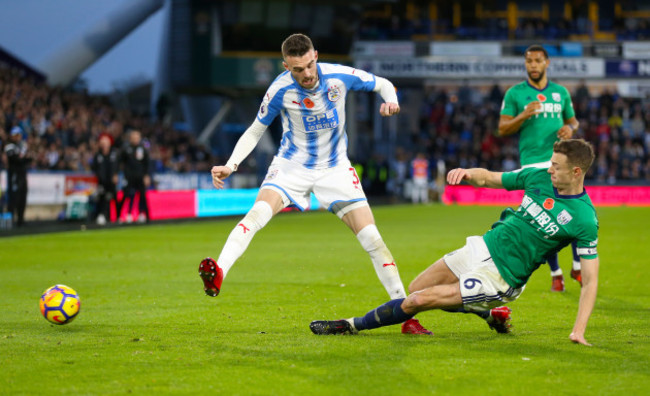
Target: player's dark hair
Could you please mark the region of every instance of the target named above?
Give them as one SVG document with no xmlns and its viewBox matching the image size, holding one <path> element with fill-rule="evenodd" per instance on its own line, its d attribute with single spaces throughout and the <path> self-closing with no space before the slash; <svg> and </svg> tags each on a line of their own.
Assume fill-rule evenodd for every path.
<svg viewBox="0 0 650 396">
<path fill-rule="evenodd" d="M 566 140 L 562 140 L 555 142 L 553 149 L 554 152 L 566 155 L 569 164 L 573 166 L 577 166 L 581 168 L 584 174 L 585 174 L 593 162 L 595 157 L 594 151 L 592 145 L 583 139 L 568 139 Z"/>
<path fill-rule="evenodd" d="M 309 51 L 314 49 L 313 44 L 310 38 L 303 34 L 297 33 L 289 36 L 282 44 L 282 54 L 284 59 L 289 56 L 296 57 L 300 57 L 304 55 Z"/>
<path fill-rule="evenodd" d="M 535 44 L 530 46 L 525 50 L 524 55 L 525 57 L 528 52 L 541 52 L 544 54 L 545 58 L 545 59 L 549 59 L 549 56 L 547 51 L 543 46 L 538 44 Z"/>
</svg>

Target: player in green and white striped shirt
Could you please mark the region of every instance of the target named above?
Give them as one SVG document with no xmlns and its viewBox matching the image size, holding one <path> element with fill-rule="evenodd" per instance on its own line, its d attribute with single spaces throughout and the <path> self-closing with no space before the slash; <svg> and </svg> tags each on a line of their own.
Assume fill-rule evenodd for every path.
<svg viewBox="0 0 650 396">
<path fill-rule="evenodd" d="M 546 49 L 539 45 L 531 45 L 525 52 L 525 62 L 528 79 L 508 89 L 504 97 L 499 124 L 499 136 L 507 136 L 519 132 L 519 140 L 520 162 L 522 167 L 548 168 L 553 150 L 553 144 L 560 139 L 567 139 L 572 137 L 573 133 L 579 125 L 575 115 L 570 95 L 566 88 L 549 80 L 546 72 L 550 61 Z M 557 253 L 553 253 L 547 260 L 551 269 L 552 283 L 551 291 L 564 291 L 564 278 L 558 262 Z M 579 258 L 574 244 L 573 249 L 573 264 L 571 276 L 581 282 Z"/>
<path fill-rule="evenodd" d="M 489 232 L 481 236 L 468 237 L 466 246 L 444 256 L 420 274 L 409 286 L 410 295 L 405 299 L 392 300 L 360 317 L 343 320 L 311 322 L 310 329 L 316 334 L 336 334 L 351 333 L 399 323 L 409 319 L 419 312 L 435 309 L 457 312 L 474 313 L 486 320 L 490 327 L 501 333 L 509 333 L 510 309 L 502 305 L 514 300 L 522 293 L 531 274 L 543 263 L 548 255 L 561 249 L 576 240 L 582 268 L 583 281 L 576 320 L 569 337 L 572 342 L 589 345 L 584 336 L 587 324 L 595 303 L 597 292 L 599 261 L 597 252 L 598 234 L 598 222 L 595 209 L 584 188 L 584 177 L 594 158 L 593 146 L 581 139 L 556 141 L 549 169 L 529 168 L 505 173 L 489 171 L 481 168 L 467 169 L 458 168 L 448 172 L 447 181 L 453 185 L 465 181 L 477 187 L 502 188 L 509 190 L 525 190 L 525 195 L 517 211 L 507 208 Z"/>
</svg>

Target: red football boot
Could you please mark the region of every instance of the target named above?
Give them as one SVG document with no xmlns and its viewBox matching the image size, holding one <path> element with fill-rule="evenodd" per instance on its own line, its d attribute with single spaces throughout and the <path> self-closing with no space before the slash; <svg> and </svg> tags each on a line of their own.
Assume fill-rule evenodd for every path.
<svg viewBox="0 0 650 396">
<path fill-rule="evenodd" d="M 581 270 L 574 270 L 572 268 L 570 275 L 572 279 L 576 280 L 582 287 L 582 283 Z"/>
<path fill-rule="evenodd" d="M 556 276 L 552 276 L 552 284 L 551 291 L 554 292 L 565 292 L 564 279 L 563 275 L 558 275 Z"/>
<path fill-rule="evenodd" d="M 199 274 L 203 281 L 204 285 L 204 290 L 207 296 L 215 297 L 219 294 L 223 279 L 223 271 L 212 258 L 208 257 L 201 261 L 199 268 Z"/>
<path fill-rule="evenodd" d="M 490 315 L 486 321 L 491 329 L 493 329 L 499 333 L 509 333 L 512 326 L 510 322 L 511 319 L 510 314 L 512 312 L 511 309 L 506 306 L 501 306 L 490 310 Z"/>
<path fill-rule="evenodd" d="M 433 333 L 422 326 L 417 319 L 411 318 L 403 323 L 401 330 L 403 334 L 431 335 L 433 335 Z"/>
</svg>

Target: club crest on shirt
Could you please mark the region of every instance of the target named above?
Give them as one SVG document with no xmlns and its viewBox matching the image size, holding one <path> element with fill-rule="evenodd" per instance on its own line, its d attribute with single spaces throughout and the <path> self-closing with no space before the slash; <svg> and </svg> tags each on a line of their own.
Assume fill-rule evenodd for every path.
<svg viewBox="0 0 650 396">
<path fill-rule="evenodd" d="M 330 101 L 334 102 L 338 101 L 341 97 L 341 93 L 339 88 L 335 85 L 333 85 L 328 88 L 328 92 L 327 94 Z"/>
<path fill-rule="evenodd" d="M 552 99 L 557 102 L 560 102 L 561 101 L 561 97 L 559 93 L 552 93 Z"/>
<path fill-rule="evenodd" d="M 557 219 L 558 223 L 561 225 L 565 225 L 569 223 L 572 219 L 572 216 L 565 210 L 563 210 L 558 214 Z"/>
<path fill-rule="evenodd" d="M 265 180 L 271 180 L 275 178 L 278 175 L 279 169 L 272 169 L 271 171 L 270 169 L 266 176 Z"/>
</svg>

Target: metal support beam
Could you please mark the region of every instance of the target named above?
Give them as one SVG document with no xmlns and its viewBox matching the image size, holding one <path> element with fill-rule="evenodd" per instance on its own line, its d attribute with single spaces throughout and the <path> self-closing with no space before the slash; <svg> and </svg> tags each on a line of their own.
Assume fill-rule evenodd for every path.
<svg viewBox="0 0 650 396">
<path fill-rule="evenodd" d="M 219 110 L 203 129 L 200 135 L 197 140 L 199 144 L 207 144 L 210 138 L 215 131 L 217 127 L 221 124 L 232 108 L 232 100 L 224 100 L 223 104 Z"/>
</svg>

